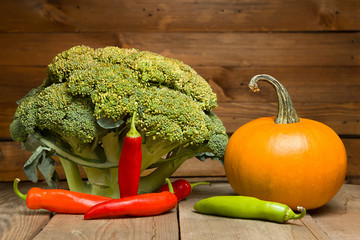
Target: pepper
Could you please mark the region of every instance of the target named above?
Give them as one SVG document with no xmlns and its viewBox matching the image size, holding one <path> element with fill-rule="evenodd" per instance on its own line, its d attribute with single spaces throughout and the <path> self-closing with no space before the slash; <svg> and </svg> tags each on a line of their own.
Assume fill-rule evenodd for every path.
<svg viewBox="0 0 360 240">
<path fill-rule="evenodd" d="M 170 192 L 166 191 L 159 193 L 150 193 L 127 197 L 118 199 L 114 199 L 109 201 L 98 204 L 91 208 L 85 213 L 84 218 L 86 220 L 90 219 L 103 218 L 107 218 L 123 216 L 152 216 L 161 214 L 170 210 L 174 208 L 177 204 L 177 200 L 176 196 L 173 192 L 173 188 L 169 179 L 166 180 L 169 185 Z"/>
<path fill-rule="evenodd" d="M 172 184 L 174 190 L 174 194 L 175 194 L 179 202 L 184 199 L 191 194 L 192 189 L 197 186 L 200 185 L 210 185 L 210 183 L 208 182 L 202 182 L 190 183 L 184 179 L 179 179 L 175 181 Z M 159 192 L 165 191 L 169 191 L 169 189 L 168 184 L 164 184 L 158 191 Z"/>
<path fill-rule="evenodd" d="M 78 214 L 83 214 L 93 206 L 99 203 L 104 202 L 111 200 L 111 198 L 100 196 L 83 193 L 80 193 L 67 190 L 59 189 L 42 189 L 34 187 L 29 190 L 27 194 L 24 194 L 19 191 L 18 186 L 20 179 L 16 178 L 14 181 L 13 187 L 16 194 L 21 198 L 26 201 L 26 204 L 29 209 L 45 209 L 50 211 L 59 213 Z"/>
<path fill-rule="evenodd" d="M 131 127 L 124 140 L 121 154 L 118 167 L 118 181 L 120 193 L 120 198 L 137 195 L 138 194 L 139 182 L 141 171 L 142 153 L 141 146 L 142 138 L 140 134 L 135 127 L 135 122 L 136 112 L 134 112 L 131 122 Z"/>
<path fill-rule="evenodd" d="M 215 196 L 198 201 L 194 206 L 194 208 L 197 212 L 206 214 L 222 216 L 235 218 L 254 219 L 266 220 L 281 223 L 285 222 L 291 219 L 299 219 L 306 215 L 306 209 L 302 207 L 297 207 L 297 210 L 301 213 L 295 214 L 287 205 L 279 203 L 266 201 L 258 199 L 253 197 L 241 196 Z"/>
</svg>

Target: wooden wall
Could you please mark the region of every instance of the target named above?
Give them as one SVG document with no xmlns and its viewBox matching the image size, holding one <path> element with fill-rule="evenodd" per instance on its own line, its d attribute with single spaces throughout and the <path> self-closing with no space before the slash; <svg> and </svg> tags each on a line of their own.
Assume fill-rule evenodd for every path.
<svg viewBox="0 0 360 240">
<path fill-rule="evenodd" d="M 320 121 L 330 126 L 340 135 L 347 149 L 349 167 L 348 172 L 348 182 L 357 182 L 360 178 L 360 8 L 360 1 L 354 0 L 242 0 L 180 0 L 176 1 L 162 0 L 142 1 L 108 0 L 97 1 L 81 0 L 2 0 L 0 11 L 0 181 L 12 181 L 14 177 L 25 177 L 21 168 L 30 154 L 22 151 L 20 145 L 11 141 L 8 128 L 16 107 L 15 101 L 21 98 L 32 88 L 40 84 L 46 76 L 46 66 L 56 54 L 75 45 L 88 45 L 95 48 L 113 45 L 122 47 L 153 51 L 166 56 L 180 59 L 191 66 L 210 83 L 214 90 L 218 94 L 219 106 L 215 111 L 223 121 L 230 134 L 243 124 L 258 117 L 275 115 L 277 106 L 274 90 L 266 84 L 260 84 L 261 92 L 257 94 L 248 92 L 247 85 L 252 76 L 261 73 L 266 73 L 272 75 L 282 82 L 289 92 L 299 116 Z M 223 167 L 216 162 L 208 161 L 204 164 L 191 160 L 178 171 L 177 175 L 209 175 L 224 176 Z"/>
</svg>

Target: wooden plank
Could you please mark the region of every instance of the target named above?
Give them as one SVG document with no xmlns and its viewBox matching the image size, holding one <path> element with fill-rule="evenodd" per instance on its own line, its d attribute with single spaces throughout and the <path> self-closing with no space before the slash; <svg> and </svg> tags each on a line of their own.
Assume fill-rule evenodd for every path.
<svg viewBox="0 0 360 240">
<path fill-rule="evenodd" d="M 306 227 L 308 230 L 312 232 L 314 236 L 317 236 L 317 239 L 322 239 L 326 240 L 330 239 L 328 235 L 326 233 L 316 222 L 309 214 L 307 214 L 301 219 L 300 220 Z"/>
<path fill-rule="evenodd" d="M 342 139 L 343 142 L 345 146 L 347 153 L 348 164 L 347 169 L 347 178 L 349 179 L 358 177 L 359 179 L 360 167 L 360 138 L 355 138 L 357 139 Z"/>
<path fill-rule="evenodd" d="M 172 176 L 175 177 L 198 177 L 219 176 L 225 176 L 225 170 L 223 165 L 220 161 L 216 160 L 207 159 L 207 160 L 203 162 L 198 160 L 197 158 L 191 158 L 182 164 L 179 168 Z"/>
<path fill-rule="evenodd" d="M 359 239 L 360 233 L 358 222 L 360 215 L 360 203 L 358 199 L 360 198 L 360 185 L 347 185 L 349 184 L 343 186 L 339 192 L 328 204 L 323 207 L 316 210 L 310 211 L 310 215 L 313 217 L 316 222 L 327 234 L 331 239 Z"/>
<path fill-rule="evenodd" d="M 345 183 L 347 184 L 351 184 L 360 185 L 360 176 L 347 176 Z"/>
<path fill-rule="evenodd" d="M 293 66 L 360 66 L 360 53 L 358 50 L 360 46 L 360 32 L 346 33 L 239 33 L 189 33 L 185 34 L 179 33 L 156 34 L 152 33 L 138 33 L 124 32 L 119 34 L 120 47 L 131 47 L 156 52 L 165 56 L 177 58 L 192 66 L 200 65 L 211 66 L 240 66 L 244 67 L 261 66 Z"/>
<path fill-rule="evenodd" d="M 4 142 L 0 142 L 0 163 L 1 161 L 0 175 L 1 181 L 14 181 L 15 178 L 20 178 L 22 181 L 27 179 L 23 169 L 23 166 L 27 160 L 31 155 L 31 153 L 22 149 L 21 147 L 21 143 L 2 141 Z"/>
<path fill-rule="evenodd" d="M 8 34 L 0 33 L 0 44 L 1 48 L 0 65 L 4 65 L 9 66 L 13 65 L 20 66 L 18 65 L 27 66 L 47 66 L 57 54 L 76 45 L 85 45 L 97 48 L 107 46 L 119 45 L 116 34 L 110 33 L 44 33 L 6 33 Z"/>
<path fill-rule="evenodd" d="M 269 84 L 260 82 L 259 85 L 261 91 L 255 94 L 249 91 L 248 84 L 251 78 L 257 74 L 264 73 L 272 75 L 280 81 L 287 89 L 293 101 L 297 103 L 305 102 L 320 103 L 318 102 L 337 103 L 360 102 L 360 81 L 357 81 L 360 74 L 360 67 L 344 67 L 340 66 L 336 67 L 253 67 L 249 68 L 245 67 L 200 66 L 194 66 L 194 69 L 209 82 L 215 92 L 217 93 L 219 102 L 247 102 L 251 101 L 258 102 L 276 102 L 276 95 L 273 89 Z M 22 98 L 30 89 L 38 87 L 46 77 L 46 67 L 18 66 L 0 66 L 0 103 L 13 103 Z"/>
<path fill-rule="evenodd" d="M 208 81 L 216 93 L 220 102 L 277 102 L 277 97 L 272 86 L 269 83 L 259 82 L 260 92 L 256 93 L 251 92 L 248 87 L 251 78 L 258 74 L 268 74 L 274 77 L 284 85 L 289 93 L 293 102 L 298 103 L 339 103 L 360 102 L 360 82 L 358 78 L 360 71 L 360 67 L 345 67 L 341 66 L 331 67 L 273 67 L 233 67 L 211 66 L 194 66 L 195 70 Z"/>
<path fill-rule="evenodd" d="M 17 177 L 23 180 L 27 180 L 22 167 L 29 157 L 30 153 L 21 149 L 21 144 L 19 143 L 2 141 L 0 144 L 0 160 L 1 164 L 0 175 L 0 181 L 13 181 Z M 195 157 L 186 161 L 173 175 L 175 177 L 204 176 L 225 176 L 224 166 L 218 161 L 209 159 L 204 162 L 199 161 Z M 352 178 L 360 177 L 360 166 L 359 162 L 360 156 L 360 138 L 344 138 L 343 141 L 347 151 L 348 161 L 347 177 L 350 183 Z M 62 167 L 59 161 L 56 158 L 57 167 L 56 169 L 61 179 L 65 179 L 65 175 Z M 82 176 L 86 177 L 85 173 L 81 171 Z M 40 173 L 39 175 L 39 179 L 43 179 Z"/>
<path fill-rule="evenodd" d="M 179 203 L 180 229 L 181 239 L 262 239 L 328 239 L 322 237 L 326 234 L 322 232 L 312 231 L 299 220 L 291 220 L 285 224 L 281 224 L 256 220 L 250 220 L 229 218 L 216 216 L 205 215 L 197 213 L 192 210 L 195 203 L 201 199 L 213 196 L 230 195 L 234 195 L 235 194 L 228 183 L 218 183 L 211 186 L 198 186 L 187 199 Z"/>
<path fill-rule="evenodd" d="M 26 207 L 26 203 L 21 199 L 13 192 L 12 185 L 8 183 L 0 183 L 0 239 L 5 240 L 32 239 L 42 228 L 42 227 L 46 225 L 50 218 L 51 214 L 50 212 L 43 210 L 30 210 Z M 32 185 L 31 184 L 21 183 L 19 187 L 20 191 L 24 192 L 24 193 L 28 191 Z"/>
<path fill-rule="evenodd" d="M 91 240 L 100 239 L 163 239 L 165 240 L 178 239 L 178 233 L 177 214 L 176 209 L 171 210 L 171 211 L 158 216 L 148 217 L 125 217 L 113 219 L 83 220 L 83 215 L 78 215 L 56 214 L 46 226 L 33 240 L 43 240 L 52 239 L 56 240 L 65 239 L 78 239 L 78 238 Z"/>
<path fill-rule="evenodd" d="M 360 198 L 360 186 L 345 184 L 331 201 L 323 207 L 309 212 L 302 220 L 292 220 L 284 224 L 279 224 L 255 220 L 234 219 L 204 215 L 196 213 L 192 210 L 193 205 L 199 200 L 210 196 L 231 195 L 235 194 L 227 182 L 214 183 L 210 186 L 201 185 L 194 188 L 192 194 L 178 205 L 180 234 L 178 230 L 177 210 L 173 210 L 165 214 L 154 217 L 108 219 L 89 221 L 82 220 L 82 215 L 57 214 L 48 222 L 50 215 L 49 211 L 27 209 L 24 202 L 13 193 L 11 183 L 0 183 L 0 239 L 72 239 L 77 238 L 96 239 L 121 238 L 130 239 L 178 239 L 178 235 L 182 239 L 357 239 L 360 233 L 357 222 L 360 206 L 358 199 Z M 20 190 L 25 193 L 33 184 L 20 183 Z"/>
<path fill-rule="evenodd" d="M 13 103 L 0 103 L 0 109 L 1 107 L 2 111 L 0 111 L 0 139 L 9 139 L 10 135 L 9 127 L 12 121 L 13 121 L 13 117 L 17 106 L 16 102 L 11 102 Z"/>
<path fill-rule="evenodd" d="M 307 118 L 322 122 L 332 128 L 336 132 L 341 135 L 360 135 L 360 103 L 347 103 L 339 104 L 333 103 L 329 104 L 325 103 L 298 103 L 294 102 L 295 109 L 300 117 Z M 268 103 L 230 102 L 221 102 L 218 108 L 213 111 L 215 112 L 223 122 L 228 132 L 233 132 L 244 124 L 256 118 L 263 117 L 276 116 L 277 112 L 278 104 L 269 102 Z"/>
<path fill-rule="evenodd" d="M 9 103 L 14 103 L 19 100 L 27 94 L 31 89 L 36 88 L 43 82 L 47 75 L 46 67 L 38 67 L 8 66 L 0 66 L 0 104 Z"/>
<path fill-rule="evenodd" d="M 237 67 L 264 66 L 278 67 L 283 66 L 360 66 L 360 32 L 332 33 L 220 33 L 150 33 L 120 32 L 116 35 L 111 33 L 55 33 L 51 34 L 33 33 L 0 33 L 0 46 L 2 46 L 2 53 L 0 59 L 0 65 L 6 66 L 17 65 L 32 66 L 47 65 L 56 54 L 73 46 L 81 44 L 97 47 L 112 45 L 151 51 L 170 57 L 179 59 L 192 66 L 202 65 L 207 66 L 233 66 Z"/>
<path fill-rule="evenodd" d="M 270 1 L 258 0 L 236 1 L 216 0 L 206 1 L 184 0 L 172 2 L 163 0 L 155 1 L 122 1 L 110 0 L 98 2 L 94 1 L 90 2 L 83 0 L 74 2 L 70 0 L 46 2 L 36 1 L 15 1 L 7 0 L 2 2 L 0 28 L 1 32 L 66 32 L 79 31 L 84 32 L 95 31 L 99 32 L 108 31 L 232 31 L 302 31 L 335 30 L 358 30 L 360 26 L 358 19 L 360 15 L 360 5 L 358 1 L 323 1 L 319 0 L 295 1 L 278 0 Z"/>
</svg>

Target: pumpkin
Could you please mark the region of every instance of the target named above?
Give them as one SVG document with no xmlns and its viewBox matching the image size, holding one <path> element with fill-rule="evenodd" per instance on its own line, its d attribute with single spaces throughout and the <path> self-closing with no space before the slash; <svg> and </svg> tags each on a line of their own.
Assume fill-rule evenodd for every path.
<svg viewBox="0 0 360 240">
<path fill-rule="evenodd" d="M 278 117 L 263 117 L 251 121 L 237 129 L 230 138 L 225 151 L 224 163 L 226 175 L 231 186 L 238 194 L 256 197 L 265 200 L 283 203 L 295 210 L 297 206 L 302 206 L 308 209 L 313 209 L 322 206 L 332 199 L 342 186 L 346 175 L 347 161 L 345 148 L 340 138 L 331 128 L 317 121 L 298 117 L 288 93 L 284 87 L 274 78 L 268 75 L 262 74 L 252 78 L 249 84 L 250 89 L 255 92 L 259 91 L 257 83 L 260 80 L 270 83 L 275 89 L 278 96 Z"/>
</svg>

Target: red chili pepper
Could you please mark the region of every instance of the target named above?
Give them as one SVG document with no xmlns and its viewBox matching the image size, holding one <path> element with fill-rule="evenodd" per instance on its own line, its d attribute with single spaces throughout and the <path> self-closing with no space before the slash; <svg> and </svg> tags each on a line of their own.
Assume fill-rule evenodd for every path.
<svg viewBox="0 0 360 240">
<path fill-rule="evenodd" d="M 124 140 L 118 168 L 118 181 L 120 193 L 120 198 L 137 195 L 138 193 L 139 182 L 141 170 L 142 154 L 141 145 L 142 139 L 140 133 L 136 130 L 135 125 L 135 121 L 136 111 L 133 115 L 131 123 L 131 127 Z"/>
<path fill-rule="evenodd" d="M 127 197 L 125 198 L 115 199 L 105 202 L 96 205 L 88 210 L 84 215 L 84 219 L 88 220 L 89 219 L 104 218 L 117 217 L 126 215 L 131 216 L 152 216 L 161 214 L 170 210 L 174 208 L 177 204 L 177 200 L 176 196 L 173 192 L 171 182 L 167 179 L 169 185 L 170 191 L 166 191 L 159 193 L 150 193 Z"/>
<path fill-rule="evenodd" d="M 179 179 L 175 181 L 172 184 L 174 190 L 174 194 L 176 195 L 179 202 L 188 196 L 189 196 L 192 190 L 195 186 L 202 185 L 210 185 L 210 183 L 208 182 L 202 182 L 190 183 L 184 179 Z M 169 188 L 167 184 L 164 184 L 158 191 L 158 192 L 167 191 L 169 191 Z"/>
<path fill-rule="evenodd" d="M 29 209 L 45 209 L 50 211 L 59 213 L 78 214 L 83 214 L 93 206 L 97 204 L 111 200 L 111 198 L 100 196 L 83 193 L 80 193 L 67 190 L 57 189 L 42 189 L 34 187 L 29 190 L 27 194 L 21 193 L 18 189 L 18 184 L 20 181 L 20 179 L 16 178 L 13 185 L 15 193 L 21 198 L 26 201 L 26 204 Z"/>
</svg>

